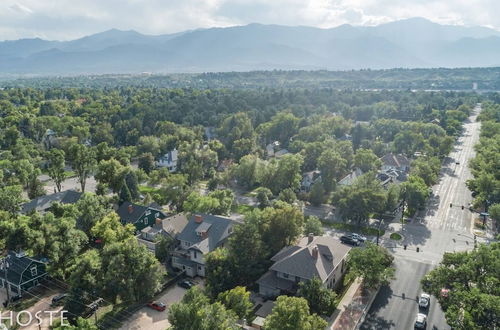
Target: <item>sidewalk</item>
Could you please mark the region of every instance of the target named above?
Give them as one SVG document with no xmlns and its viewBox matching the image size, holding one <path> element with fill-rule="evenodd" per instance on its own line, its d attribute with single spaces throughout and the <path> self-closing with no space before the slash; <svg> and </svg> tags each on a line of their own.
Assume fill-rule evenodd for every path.
<svg viewBox="0 0 500 330">
<path fill-rule="evenodd" d="M 363 322 L 364 318 L 370 307 L 379 289 L 365 289 L 361 286 L 362 282 L 360 279 L 356 279 L 352 284 L 338 305 L 337 310 L 332 316 L 327 329 L 336 330 L 351 330 L 357 328 L 359 324 Z"/>
</svg>

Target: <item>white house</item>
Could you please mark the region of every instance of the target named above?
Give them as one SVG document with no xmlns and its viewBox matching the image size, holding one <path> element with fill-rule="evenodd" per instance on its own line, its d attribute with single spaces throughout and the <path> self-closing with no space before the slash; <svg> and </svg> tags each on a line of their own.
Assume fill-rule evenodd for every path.
<svg viewBox="0 0 500 330">
<path fill-rule="evenodd" d="M 159 167 L 166 167 L 171 172 L 175 172 L 177 169 L 178 155 L 178 151 L 174 147 L 174 149 L 168 152 L 159 158 L 157 165 Z"/>
</svg>

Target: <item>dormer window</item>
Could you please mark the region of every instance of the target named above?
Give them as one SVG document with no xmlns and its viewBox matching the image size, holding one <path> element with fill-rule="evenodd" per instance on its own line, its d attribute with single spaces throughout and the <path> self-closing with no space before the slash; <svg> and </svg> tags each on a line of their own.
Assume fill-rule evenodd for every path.
<svg viewBox="0 0 500 330">
<path fill-rule="evenodd" d="M 33 277 L 37 276 L 37 268 L 35 264 L 34 267 L 33 265 L 30 269 L 32 278 Z"/>
</svg>

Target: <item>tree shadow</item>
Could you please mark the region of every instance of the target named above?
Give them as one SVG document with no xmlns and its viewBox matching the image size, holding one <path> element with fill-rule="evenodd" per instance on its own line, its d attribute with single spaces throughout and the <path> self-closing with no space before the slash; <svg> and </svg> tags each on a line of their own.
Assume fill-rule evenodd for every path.
<svg viewBox="0 0 500 330">
<path fill-rule="evenodd" d="M 381 317 L 375 317 L 367 316 L 365 320 L 361 326 L 360 325 L 360 329 L 366 330 L 377 329 L 390 329 L 395 327 L 395 323 L 391 320 L 387 320 Z"/>
</svg>

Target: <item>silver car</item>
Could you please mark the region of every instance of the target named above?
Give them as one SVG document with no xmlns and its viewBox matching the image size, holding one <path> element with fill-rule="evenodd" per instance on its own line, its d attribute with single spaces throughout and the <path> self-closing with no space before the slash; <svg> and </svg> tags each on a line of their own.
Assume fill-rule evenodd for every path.
<svg viewBox="0 0 500 330">
<path fill-rule="evenodd" d="M 425 314 L 419 313 L 418 312 L 415 322 L 415 328 L 418 329 L 425 329 L 426 327 L 426 321 L 427 317 Z"/>
<path fill-rule="evenodd" d="M 419 302 L 419 307 L 425 309 L 427 309 L 429 307 L 430 301 L 430 295 L 425 293 L 423 293 L 420 295 Z"/>
</svg>

